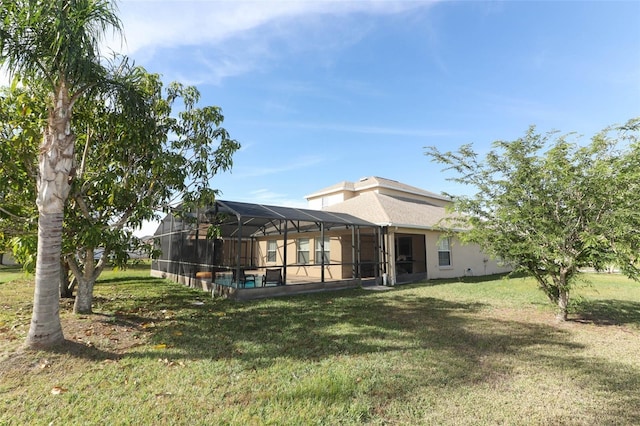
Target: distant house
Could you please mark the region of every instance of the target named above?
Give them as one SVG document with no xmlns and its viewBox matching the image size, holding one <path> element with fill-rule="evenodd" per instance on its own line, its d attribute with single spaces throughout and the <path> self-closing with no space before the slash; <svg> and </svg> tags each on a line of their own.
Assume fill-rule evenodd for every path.
<svg viewBox="0 0 640 426">
<path fill-rule="evenodd" d="M 395 181 L 378 177 L 368 177 L 355 182 L 342 182 L 306 196 L 310 208 L 303 209 L 219 200 L 213 206 L 193 212 L 178 211 L 166 216 L 156 231 L 155 242 L 163 254 L 152 263 L 152 274 L 162 276 L 236 298 L 264 297 L 295 292 L 359 286 L 365 281 L 388 285 L 431 279 L 502 273 L 509 270 L 482 253 L 476 245 L 461 245 L 456 237 L 443 237 L 438 222 L 446 216 L 445 206 L 452 201 L 443 196 Z"/>
</svg>

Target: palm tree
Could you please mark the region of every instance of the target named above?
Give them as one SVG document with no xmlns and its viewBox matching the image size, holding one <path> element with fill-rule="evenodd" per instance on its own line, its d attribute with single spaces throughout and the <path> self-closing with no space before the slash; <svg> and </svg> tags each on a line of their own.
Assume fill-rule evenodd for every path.
<svg viewBox="0 0 640 426">
<path fill-rule="evenodd" d="M 99 44 L 110 29 L 119 34 L 122 25 L 114 9 L 108 0 L 3 0 L 0 15 L 0 65 L 25 84 L 43 84 L 49 93 L 47 125 L 44 130 L 38 158 L 39 171 L 37 180 L 38 238 L 33 314 L 26 344 L 32 347 L 47 347 L 64 340 L 59 315 L 59 290 L 61 245 L 64 208 L 74 174 L 74 158 L 75 136 L 71 124 L 73 106 L 77 99 L 102 81 L 106 74 L 99 53 Z"/>
</svg>

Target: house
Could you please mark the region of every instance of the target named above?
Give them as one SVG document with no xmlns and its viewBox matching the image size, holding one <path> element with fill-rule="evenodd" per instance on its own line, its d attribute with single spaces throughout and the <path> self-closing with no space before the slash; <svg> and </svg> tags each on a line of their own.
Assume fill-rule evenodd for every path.
<svg viewBox="0 0 640 426">
<path fill-rule="evenodd" d="M 265 297 L 294 292 L 356 287 L 367 281 L 388 285 L 431 279 L 502 273 L 509 270 L 482 253 L 476 245 L 461 245 L 456 237 L 444 237 L 439 228 L 440 221 L 447 216 L 445 207 L 452 202 L 446 197 L 392 180 L 379 177 L 368 177 L 355 182 L 342 182 L 306 196 L 309 208 L 303 209 L 219 200 L 213 206 L 193 212 L 178 211 L 166 216 L 156 231 L 155 240 L 163 254 L 152 262 L 152 274 L 167 277 L 235 298 Z"/>
<path fill-rule="evenodd" d="M 473 275 L 487 275 L 508 272 L 510 269 L 489 258 L 476 245 L 462 245 L 456 237 L 442 237 L 441 222 L 447 216 L 446 207 L 452 201 L 447 197 L 396 181 L 379 177 L 365 177 L 356 182 L 343 182 L 318 191 L 306 196 L 310 208 L 318 208 L 328 211 L 351 214 L 369 222 L 375 223 L 380 228 L 382 237 L 382 258 L 387 267 L 387 280 L 389 284 L 408 282 L 426 279 L 452 278 Z M 371 242 L 361 248 L 363 252 L 370 253 L 374 248 L 368 246 Z"/>
</svg>

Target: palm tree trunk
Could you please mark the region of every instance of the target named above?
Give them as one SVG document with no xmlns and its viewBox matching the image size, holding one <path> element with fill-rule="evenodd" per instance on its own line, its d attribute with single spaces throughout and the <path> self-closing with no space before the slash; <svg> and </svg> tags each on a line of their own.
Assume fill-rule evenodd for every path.
<svg viewBox="0 0 640 426">
<path fill-rule="evenodd" d="M 49 111 L 48 123 L 40 150 L 39 160 L 38 193 L 36 202 L 39 211 L 38 234 L 34 303 L 31 325 L 26 341 L 27 345 L 33 347 L 45 347 L 54 345 L 64 340 L 59 315 L 59 299 L 60 263 L 64 206 L 69 193 L 73 169 L 74 145 L 75 139 L 71 129 L 71 113 L 72 103 L 65 83 L 63 80 L 56 89 L 54 106 Z"/>
<path fill-rule="evenodd" d="M 27 345 L 31 347 L 46 347 L 60 342 L 64 339 L 59 316 L 59 276 L 63 213 L 40 213 L 39 217 L 36 278 L 33 312 L 30 329 L 27 338 Z"/>
</svg>

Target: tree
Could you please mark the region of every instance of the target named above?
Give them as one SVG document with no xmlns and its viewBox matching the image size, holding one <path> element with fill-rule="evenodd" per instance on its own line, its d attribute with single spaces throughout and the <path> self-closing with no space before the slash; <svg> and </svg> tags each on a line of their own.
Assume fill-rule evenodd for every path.
<svg viewBox="0 0 640 426">
<path fill-rule="evenodd" d="M 61 297 L 70 297 L 73 289 L 77 287 L 75 313 L 91 313 L 94 283 L 107 265 L 125 267 L 128 260 L 128 253 L 136 249 L 139 243 L 130 230 L 139 227 L 143 220 L 157 219 L 158 212 L 167 208 L 175 197 L 196 204 L 211 204 L 216 193 L 209 188 L 211 178 L 220 170 L 228 170 L 232 165 L 232 155 L 240 146 L 221 125 L 224 119 L 219 107 L 198 107 L 199 93 L 196 88 L 173 83 L 164 89 L 159 75 L 147 73 L 142 67 L 132 67 L 126 59 L 114 66 L 118 72 L 102 90 L 96 90 L 76 103 L 73 126 L 77 133 L 76 172 L 65 211 L 60 282 Z M 12 171 L 0 177 L 0 183 L 9 184 L 11 175 L 26 176 L 18 186 L 22 188 L 32 187 L 31 193 L 35 192 L 35 173 L 29 166 L 37 155 L 37 113 L 21 114 L 28 99 L 32 102 L 29 112 L 39 109 L 34 87 L 12 88 L 2 94 L 0 110 L 7 118 L 4 135 L 12 143 L 1 145 L 0 156 L 13 156 Z M 24 236 L 19 247 L 24 259 L 35 253 Z M 130 102 L 131 93 L 143 102 Z M 22 195 L 23 203 L 28 204 L 30 197 Z M 120 90 L 110 90 L 115 83 Z M 182 111 L 174 117 L 176 107 Z M 74 279 L 69 280 L 69 271 Z"/>
<path fill-rule="evenodd" d="M 477 243 L 489 254 L 512 265 L 516 271 L 524 271 L 532 275 L 551 302 L 557 306 L 557 320 L 566 321 L 570 293 L 581 268 L 592 267 L 600 270 L 613 263 L 632 279 L 640 278 L 640 211 L 636 208 L 640 203 L 640 145 L 638 141 L 640 119 L 633 119 L 625 125 L 607 129 L 594 136 L 589 144 L 581 146 L 573 141 L 575 135 L 558 136 L 555 132 L 540 135 L 532 126 L 525 136 L 514 141 L 496 141 L 490 151 L 482 160 L 470 145 L 464 145 L 455 152 L 443 152 L 428 146 L 426 155 L 457 174 L 449 180 L 474 187 L 475 195 L 454 197 L 452 223 L 466 230 L 459 235 L 463 241 Z"/>
<path fill-rule="evenodd" d="M 0 89 L 0 241 L 4 239 L 6 250 L 13 250 L 13 255 L 26 272 L 33 273 L 35 269 L 37 249 L 37 207 L 33 201 L 36 197 L 36 191 L 38 147 L 41 136 L 41 130 L 46 123 L 46 92 L 36 85 L 26 86 L 19 85 L 19 80 L 15 78 L 11 86 Z M 69 279 L 69 267 L 62 261 L 61 266 L 60 297 L 72 297 L 73 287 Z"/>
<path fill-rule="evenodd" d="M 139 227 L 144 220 L 158 219 L 158 211 L 166 210 L 175 198 L 194 205 L 211 204 L 216 194 L 210 187 L 210 182 L 219 170 L 228 170 L 232 165 L 232 154 L 241 147 L 221 125 L 224 118 L 220 108 L 212 106 L 197 107 L 200 95 L 195 87 L 172 83 L 165 91 L 159 76 L 138 67 L 128 72 L 131 89 L 136 89 L 148 108 L 126 111 L 127 103 L 113 98 L 107 102 L 102 98 L 86 99 L 78 107 L 78 119 L 87 129 L 78 141 L 77 174 L 71 189 L 70 200 L 65 221 L 65 242 L 64 257 L 77 281 L 77 294 L 74 309 L 75 313 L 90 313 L 95 281 L 108 263 L 122 267 L 128 261 L 128 253 L 136 248 L 139 243 L 130 230 Z M 102 255 L 96 259 L 96 248 L 102 248 Z M 174 117 L 173 112 L 177 106 L 182 111 Z"/>
<path fill-rule="evenodd" d="M 97 46 L 108 29 L 120 30 L 120 22 L 111 4 L 104 0 L 4 0 L 0 12 L 0 65 L 21 78 L 27 84 L 46 84 L 49 93 L 47 121 L 42 137 L 38 160 L 38 175 L 36 204 L 38 208 L 38 243 L 33 314 L 30 328 L 27 338 L 27 345 L 34 347 L 55 345 L 64 339 L 59 316 L 59 289 L 60 261 L 64 208 L 74 175 L 74 163 L 75 136 L 71 126 L 74 103 L 104 79 L 105 72 Z"/>
</svg>

